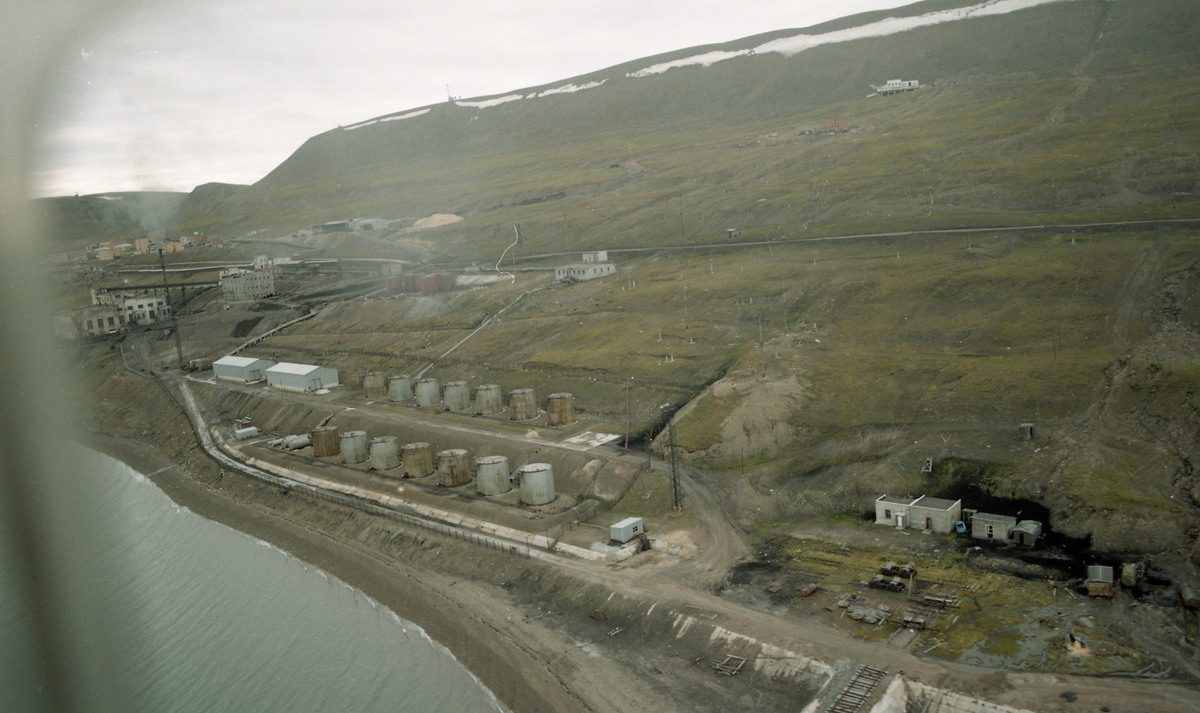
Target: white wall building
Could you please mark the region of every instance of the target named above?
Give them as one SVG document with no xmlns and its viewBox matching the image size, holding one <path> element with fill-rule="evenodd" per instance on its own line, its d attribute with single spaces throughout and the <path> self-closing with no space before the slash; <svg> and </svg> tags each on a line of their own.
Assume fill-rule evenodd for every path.
<svg viewBox="0 0 1200 713">
<path fill-rule="evenodd" d="M 125 295 L 123 302 L 123 307 L 125 311 L 126 321 L 130 324 L 146 324 L 169 317 L 171 312 L 165 297 L 148 294 L 130 294 Z"/>
<path fill-rule="evenodd" d="M 338 375 L 336 369 L 318 366 L 281 362 L 267 369 L 266 374 L 268 385 L 284 390 L 295 391 L 313 391 L 338 386 Z"/>
<path fill-rule="evenodd" d="M 271 271 L 251 271 L 235 268 L 221 272 L 221 283 L 225 301 L 243 301 L 257 299 L 275 294 L 274 276 Z"/>
<path fill-rule="evenodd" d="M 273 362 L 264 359 L 249 357 L 227 356 L 213 362 L 213 372 L 216 377 L 241 382 L 252 382 L 262 380 L 265 376 L 268 369 L 273 366 Z"/>
</svg>

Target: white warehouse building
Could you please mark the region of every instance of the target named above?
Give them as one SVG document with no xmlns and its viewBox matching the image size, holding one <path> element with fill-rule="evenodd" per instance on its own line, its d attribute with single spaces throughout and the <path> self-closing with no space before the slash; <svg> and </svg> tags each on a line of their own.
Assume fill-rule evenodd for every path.
<svg viewBox="0 0 1200 713">
<path fill-rule="evenodd" d="M 339 385 L 337 371 L 333 368 L 282 362 L 267 369 L 266 376 L 268 385 L 284 390 L 295 391 L 314 391 Z"/>
<path fill-rule="evenodd" d="M 213 370 L 216 377 L 235 381 L 248 382 L 260 381 L 265 378 L 267 371 L 274 363 L 264 359 L 248 357 L 227 356 L 213 362 Z"/>
</svg>

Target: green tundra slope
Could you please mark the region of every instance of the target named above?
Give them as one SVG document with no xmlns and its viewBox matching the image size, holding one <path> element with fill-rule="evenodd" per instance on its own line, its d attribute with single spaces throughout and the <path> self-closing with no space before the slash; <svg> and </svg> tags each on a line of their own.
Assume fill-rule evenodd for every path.
<svg viewBox="0 0 1200 713">
<path fill-rule="evenodd" d="M 1045 506 L 1054 531 L 1087 538 L 1101 551 L 1200 550 L 1200 440 L 1200 233 L 1192 223 L 1161 222 L 1106 229 L 1035 226 L 1199 218 L 1200 8 L 1188 0 L 1072 0 L 883 36 L 823 45 L 789 56 L 765 51 L 644 76 L 629 76 L 657 64 L 712 52 L 738 52 L 799 33 L 792 30 L 651 58 L 511 94 L 525 98 L 484 107 L 450 103 L 405 110 L 312 137 L 272 173 L 249 187 L 202 187 L 183 204 L 177 228 L 227 237 L 281 235 L 335 219 L 455 214 L 463 220 L 415 232 L 376 231 L 303 244 L 316 254 L 391 257 L 445 266 L 492 266 L 521 232 L 504 265 L 546 269 L 580 250 L 608 249 L 620 272 L 614 277 L 522 295 L 549 282 L 546 273 L 518 271 L 516 281 L 451 297 L 344 303 L 262 342 L 259 354 L 333 364 L 350 384 L 369 369 L 415 374 L 507 306 L 514 305 L 429 371 L 435 377 L 575 393 L 588 413 L 623 429 L 629 388 L 635 436 L 659 430 L 676 408 L 676 439 L 686 460 L 718 474 L 744 526 L 783 526 L 829 513 L 862 514 L 879 494 L 979 492 Z M 969 5 L 964 2 L 930 2 L 804 30 L 813 35 Z M 870 96 L 871 86 L 892 78 L 919 79 L 921 89 L 891 97 Z M 1037 424 L 1033 441 L 1018 440 L 1021 422 Z M 826 121 L 842 119 L 849 131 L 827 134 Z M 554 88 L 595 84 L 590 89 L 533 96 Z M 821 238 L 870 233 L 893 234 L 841 241 Z M 224 345 L 210 328 L 201 349 Z M 983 232 L 932 233 L 975 227 Z"/>
</svg>

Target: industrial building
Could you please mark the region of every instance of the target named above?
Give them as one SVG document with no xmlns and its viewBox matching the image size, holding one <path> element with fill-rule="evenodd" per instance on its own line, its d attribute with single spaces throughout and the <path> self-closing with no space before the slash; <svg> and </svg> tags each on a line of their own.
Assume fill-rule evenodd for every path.
<svg viewBox="0 0 1200 713">
<path fill-rule="evenodd" d="M 557 281 L 569 280 L 581 281 L 595 279 L 616 273 L 615 265 L 607 261 L 607 251 L 591 251 L 582 254 L 582 262 L 556 268 L 555 277 Z"/>
<path fill-rule="evenodd" d="M 251 271 L 235 268 L 221 272 L 220 278 L 224 297 L 227 301 L 246 301 L 270 296 L 275 294 L 274 275 L 269 271 Z"/>
<path fill-rule="evenodd" d="M 961 500 L 951 500 L 921 496 L 915 499 L 897 497 L 883 494 L 876 501 L 876 523 L 892 525 L 898 529 L 915 529 L 941 533 L 951 533 L 962 515 Z"/>
<path fill-rule="evenodd" d="M 293 391 L 312 391 L 339 386 L 337 369 L 317 366 L 282 362 L 272 366 L 266 370 L 267 385 L 284 390 Z"/>
<path fill-rule="evenodd" d="M 99 336 L 124 331 L 127 327 L 125 314 L 119 306 L 111 305 L 95 305 L 57 314 L 52 325 L 56 335 L 65 338 L 73 339 L 85 336 Z"/>
<path fill-rule="evenodd" d="M 213 362 L 213 372 L 216 377 L 246 383 L 259 381 L 265 378 L 267 370 L 272 366 L 273 362 L 263 359 L 249 357 L 227 356 Z"/>
</svg>

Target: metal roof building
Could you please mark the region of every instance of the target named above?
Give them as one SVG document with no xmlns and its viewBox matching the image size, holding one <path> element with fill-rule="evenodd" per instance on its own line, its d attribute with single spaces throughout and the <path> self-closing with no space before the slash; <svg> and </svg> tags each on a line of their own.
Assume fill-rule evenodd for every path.
<svg viewBox="0 0 1200 713">
<path fill-rule="evenodd" d="M 266 376 L 269 385 L 285 390 L 298 391 L 314 391 L 324 388 L 338 386 L 338 375 L 336 369 L 318 366 L 281 362 L 267 369 Z"/>
<path fill-rule="evenodd" d="M 213 362 L 213 370 L 216 377 L 237 381 L 248 382 L 257 381 L 263 379 L 267 371 L 274 363 L 268 360 L 249 357 L 227 356 Z"/>
</svg>

